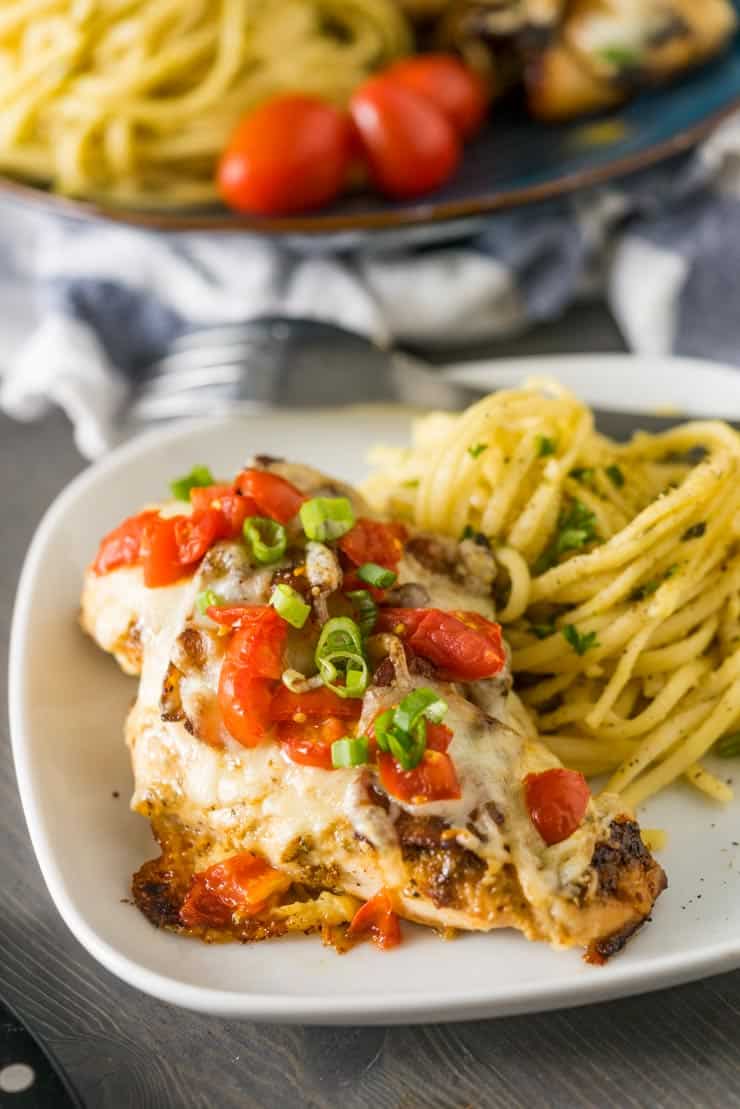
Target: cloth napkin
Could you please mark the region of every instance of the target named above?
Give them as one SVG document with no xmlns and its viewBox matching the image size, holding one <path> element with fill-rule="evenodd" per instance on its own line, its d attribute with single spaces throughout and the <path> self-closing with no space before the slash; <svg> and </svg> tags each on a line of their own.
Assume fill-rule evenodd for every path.
<svg viewBox="0 0 740 1109">
<path fill-rule="evenodd" d="M 329 320 L 377 339 L 431 349 L 511 335 L 534 323 L 553 319 L 580 296 L 605 296 L 629 348 L 639 353 L 697 355 L 740 364 L 740 115 L 732 116 L 696 151 L 608 185 L 492 216 L 470 240 L 447 245 L 405 247 L 334 255 L 287 250 L 280 242 L 257 236 L 204 233 L 152 233 L 101 222 L 81 222 L 6 201 L 0 213 L 0 408 L 20 420 L 37 419 L 53 404 L 61 406 L 72 420 L 79 449 L 88 457 L 100 456 L 115 439 L 118 417 L 140 370 L 165 352 L 171 340 L 190 329 L 276 313 Z"/>
</svg>

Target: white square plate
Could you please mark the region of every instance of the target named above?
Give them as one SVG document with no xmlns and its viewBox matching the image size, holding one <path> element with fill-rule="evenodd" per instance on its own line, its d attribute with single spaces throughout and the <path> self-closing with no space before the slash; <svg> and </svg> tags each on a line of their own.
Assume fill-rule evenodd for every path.
<svg viewBox="0 0 740 1109">
<path fill-rule="evenodd" d="M 21 575 L 12 635 L 10 673 L 11 730 L 19 785 L 30 833 L 48 888 L 64 920 L 80 942 L 107 968 L 134 986 L 173 1003 L 224 1016 L 307 1023 L 387 1023 L 486 1017 L 591 1002 L 668 985 L 740 966 L 740 799 L 722 809 L 680 784 L 647 806 L 642 823 L 668 829 L 669 845 L 661 857 L 671 884 L 656 906 L 654 920 L 605 968 L 586 966 L 576 952 L 555 952 L 508 932 L 463 936 L 446 944 L 428 930 L 406 925 L 404 945 L 386 954 L 366 944 L 341 957 L 312 937 L 291 937 L 263 944 L 210 946 L 153 929 L 128 900 L 131 873 L 156 852 L 145 820 L 127 811 L 132 779 L 122 738 L 123 717 L 136 688 L 79 630 L 76 620 L 82 574 L 104 532 L 165 490 L 168 479 L 200 461 L 218 473 L 232 473 L 253 452 L 283 453 L 352 480 L 363 476 L 367 449 L 376 442 L 404 443 L 410 414 L 399 409 L 318 412 L 277 412 L 152 432 L 122 448 L 79 476 L 60 496 L 40 524 Z M 538 359 L 475 368 L 470 377 L 491 386 L 554 370 L 591 403 L 609 405 L 616 384 L 623 406 L 651 406 L 651 382 L 662 403 L 686 410 L 693 394 L 700 394 L 699 411 L 740 419 L 740 373 L 677 361 L 653 363 L 622 357 L 586 356 L 565 361 Z"/>
</svg>

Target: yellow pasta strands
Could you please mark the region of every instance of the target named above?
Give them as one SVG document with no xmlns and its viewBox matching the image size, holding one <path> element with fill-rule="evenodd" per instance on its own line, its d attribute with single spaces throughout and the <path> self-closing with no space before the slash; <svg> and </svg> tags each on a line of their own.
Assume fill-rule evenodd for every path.
<svg viewBox="0 0 740 1109">
<path fill-rule="evenodd" d="M 260 102 L 278 93 L 300 91 L 343 103 L 369 71 L 410 49 L 411 38 L 404 16 L 393 0 L 168 0 L 6 0 L 0 7 L 0 170 L 44 182 L 68 194 L 146 206 L 202 204 L 216 199 L 213 178 L 217 159 L 239 119 Z"/>
<path fill-rule="evenodd" d="M 740 436 L 721 422 L 690 422 L 660 435 L 637 434 L 629 444 L 615 443 L 595 432 L 591 411 L 555 383 L 532 382 L 526 388 L 493 394 L 460 415 L 433 414 L 415 422 L 411 449 L 375 449 L 365 492 L 378 508 L 419 526 L 459 537 L 467 527 L 488 537 L 499 565 L 499 616 L 512 651 L 518 718 L 528 719 L 563 762 L 590 775 L 609 774 L 607 790 L 620 792 L 633 807 L 681 776 L 717 802 L 731 799 L 731 788 L 698 763 L 720 737 L 738 728 L 740 706 Z"/>
</svg>

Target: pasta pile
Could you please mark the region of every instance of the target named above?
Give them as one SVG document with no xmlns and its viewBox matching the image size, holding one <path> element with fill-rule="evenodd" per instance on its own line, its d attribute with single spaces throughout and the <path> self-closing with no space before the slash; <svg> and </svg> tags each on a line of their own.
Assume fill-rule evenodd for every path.
<svg viewBox="0 0 740 1109">
<path fill-rule="evenodd" d="M 499 616 L 511 648 L 516 691 L 522 708 L 545 741 L 564 763 L 589 775 L 610 774 L 606 789 L 620 794 L 633 807 L 682 775 L 717 801 L 731 800 L 732 789 L 698 762 L 720 738 L 729 736 L 740 720 L 740 436 L 723 422 L 689 422 L 660 435 L 637 434 L 629 444 L 618 444 L 595 432 L 591 412 L 564 389 L 551 383 L 533 383 L 522 389 L 492 394 L 461 415 L 433 414 L 415 422 L 413 446 L 406 450 L 376 449 L 366 492 L 378 508 L 426 528 L 456 536 L 482 534 L 490 541 L 499 564 Z"/>
<path fill-rule="evenodd" d="M 410 31 L 395 0 L 160 0 L 6 0 L 0 7 L 0 170 L 37 179 L 67 193 L 146 206 L 204 203 L 216 198 L 213 180 L 216 161 L 237 121 L 259 102 L 279 92 L 296 91 L 319 95 L 343 103 L 370 70 L 411 48 Z"/>
</svg>

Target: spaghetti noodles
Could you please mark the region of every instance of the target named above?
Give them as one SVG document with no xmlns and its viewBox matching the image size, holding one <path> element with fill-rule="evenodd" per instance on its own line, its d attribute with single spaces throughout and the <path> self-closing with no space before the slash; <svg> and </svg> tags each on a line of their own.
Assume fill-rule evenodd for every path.
<svg viewBox="0 0 740 1109">
<path fill-rule="evenodd" d="M 370 70 L 411 48 L 407 23 L 393 0 L 245 0 L 21 0 L 6 0 L 0 11 L 0 170 L 46 182 L 65 193 L 145 206 L 202 203 L 215 199 L 214 165 L 237 121 L 258 103 L 280 92 L 299 91 L 342 103 Z"/>
<path fill-rule="evenodd" d="M 425 528 L 459 536 L 469 528 L 490 540 L 500 567 L 499 616 L 510 644 L 519 708 L 563 762 L 589 774 L 609 774 L 608 787 L 634 806 L 682 775 L 715 800 L 728 801 L 732 790 L 698 762 L 718 740 L 740 725 L 740 436 L 720 422 L 687 423 L 660 435 L 637 434 L 629 444 L 614 443 L 595 431 L 591 412 L 560 386 L 536 383 L 524 389 L 492 394 L 459 416 L 434 414 L 415 423 L 413 448 L 403 451 L 377 449 L 366 491 L 378 507 Z"/>
</svg>

